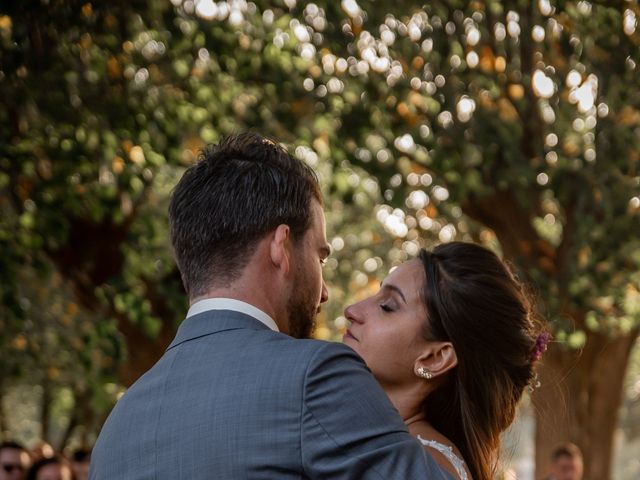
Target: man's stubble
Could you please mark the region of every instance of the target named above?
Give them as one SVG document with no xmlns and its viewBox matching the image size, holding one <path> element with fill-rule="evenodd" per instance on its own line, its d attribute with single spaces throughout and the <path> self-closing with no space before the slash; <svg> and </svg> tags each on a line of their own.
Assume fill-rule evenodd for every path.
<svg viewBox="0 0 640 480">
<path fill-rule="evenodd" d="M 304 262 L 296 262 L 298 266 L 295 271 L 293 289 L 288 303 L 289 325 L 289 332 L 290 336 L 300 339 L 306 339 L 311 338 L 315 327 L 317 314 L 319 310 L 315 293 L 312 288 L 313 283 L 308 274 L 302 266 Z"/>
</svg>

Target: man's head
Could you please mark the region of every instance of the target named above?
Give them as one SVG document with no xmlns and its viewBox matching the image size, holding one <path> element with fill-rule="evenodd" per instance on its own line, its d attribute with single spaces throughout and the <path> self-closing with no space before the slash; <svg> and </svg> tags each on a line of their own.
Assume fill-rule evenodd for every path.
<svg viewBox="0 0 640 480">
<path fill-rule="evenodd" d="M 576 445 L 570 443 L 562 445 L 555 449 L 552 455 L 551 476 L 555 480 L 581 480 L 583 476 L 583 460 L 581 451 Z"/>
<path fill-rule="evenodd" d="M 5 442 L 0 444 L 0 480 L 21 480 L 25 478 L 25 474 L 31 463 L 28 453 L 22 445 L 16 442 Z"/>
<path fill-rule="evenodd" d="M 89 450 L 83 449 L 82 448 L 74 451 L 71 457 L 71 468 L 73 475 L 74 480 L 87 480 L 89 476 L 89 469 L 90 465 L 91 453 Z"/>
<path fill-rule="evenodd" d="M 27 475 L 27 480 L 72 480 L 73 476 L 71 469 L 66 460 L 62 456 L 54 455 L 56 456 L 42 458 L 34 463 Z"/>
<path fill-rule="evenodd" d="M 305 335 L 311 328 L 319 303 L 327 298 L 319 268 L 318 253 L 322 249 L 322 260 L 328 255 L 324 227 L 324 215 L 322 211 L 322 197 L 316 176 L 312 169 L 294 158 L 278 144 L 254 133 L 245 133 L 225 138 L 218 144 L 206 147 L 200 156 L 199 161 L 187 170 L 174 190 L 169 209 L 172 243 L 185 288 L 191 300 L 205 296 L 213 290 L 228 289 L 240 278 L 259 247 L 268 238 L 288 251 L 287 264 L 292 268 L 291 277 L 296 286 L 281 294 L 287 297 L 288 332 L 295 336 Z M 260 254 L 278 257 L 274 248 L 264 247 Z M 309 262 L 312 255 L 317 265 Z"/>
</svg>

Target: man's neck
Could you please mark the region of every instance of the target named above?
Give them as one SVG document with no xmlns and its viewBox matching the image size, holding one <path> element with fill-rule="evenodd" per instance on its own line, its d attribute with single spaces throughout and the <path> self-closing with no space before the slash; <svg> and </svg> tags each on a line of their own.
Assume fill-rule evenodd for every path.
<svg viewBox="0 0 640 480">
<path fill-rule="evenodd" d="M 190 305 L 194 305 L 198 301 L 209 299 L 224 298 L 244 302 L 262 311 L 274 320 L 280 331 L 287 332 L 283 328 L 282 322 L 283 314 L 277 311 L 277 303 L 270 300 L 268 293 L 262 288 L 258 288 L 254 285 L 244 285 L 237 282 L 228 287 L 220 288 L 212 288 L 204 294 L 194 298 L 190 298 Z"/>
<path fill-rule="evenodd" d="M 258 320 L 274 331 L 281 331 L 274 319 L 262 310 L 246 302 L 240 300 L 223 297 L 216 297 L 214 298 L 204 298 L 197 301 L 191 305 L 187 314 L 187 318 L 195 317 L 206 312 L 222 310 L 233 311 L 239 312 L 250 316 Z"/>
</svg>

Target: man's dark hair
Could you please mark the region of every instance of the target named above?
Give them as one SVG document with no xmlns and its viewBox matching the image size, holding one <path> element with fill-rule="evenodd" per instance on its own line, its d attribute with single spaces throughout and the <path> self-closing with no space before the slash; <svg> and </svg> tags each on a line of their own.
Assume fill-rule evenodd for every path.
<svg viewBox="0 0 640 480">
<path fill-rule="evenodd" d="M 53 464 L 63 466 L 67 464 L 65 459 L 59 455 L 54 455 L 56 456 L 43 458 L 35 462 L 28 471 L 26 476 L 26 480 L 37 480 L 38 474 L 45 466 Z"/>
<path fill-rule="evenodd" d="M 14 441 L 5 441 L 1 443 L 0 444 L 0 451 L 4 450 L 5 449 L 12 449 L 17 450 L 26 451 L 26 449 L 23 445 L 18 442 Z"/>
<path fill-rule="evenodd" d="M 86 462 L 90 461 L 91 455 L 91 450 L 90 450 L 83 448 L 79 448 L 75 450 L 74 450 L 71 456 L 71 460 L 78 463 L 82 462 Z"/>
<path fill-rule="evenodd" d="M 558 460 L 559 458 L 564 457 L 577 458 L 582 459 L 582 453 L 579 447 L 572 443 L 568 443 L 559 446 L 553 451 L 552 456 L 552 461 L 554 462 Z"/>
<path fill-rule="evenodd" d="M 202 295 L 212 286 L 227 286 L 239 277 L 261 238 L 282 223 L 289 226 L 293 240 L 297 241 L 311 225 L 311 199 L 316 198 L 321 204 L 322 198 L 316 175 L 310 167 L 293 157 L 277 143 L 255 133 L 244 133 L 223 138 L 218 144 L 205 147 L 196 163 L 188 169 L 174 189 L 169 208 L 172 243 L 185 288 L 191 299 Z"/>
</svg>

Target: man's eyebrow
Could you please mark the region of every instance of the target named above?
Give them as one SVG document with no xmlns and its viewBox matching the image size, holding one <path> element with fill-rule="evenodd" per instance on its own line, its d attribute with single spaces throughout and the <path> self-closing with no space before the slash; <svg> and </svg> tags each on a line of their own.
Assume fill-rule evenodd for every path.
<svg viewBox="0 0 640 480">
<path fill-rule="evenodd" d="M 392 284 L 384 283 L 381 282 L 381 288 L 384 289 L 390 290 L 397 293 L 402 299 L 405 303 L 407 303 L 406 299 L 401 289 L 397 286 Z"/>
</svg>

